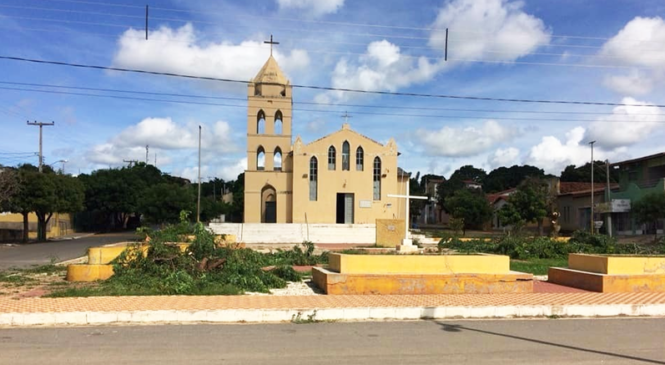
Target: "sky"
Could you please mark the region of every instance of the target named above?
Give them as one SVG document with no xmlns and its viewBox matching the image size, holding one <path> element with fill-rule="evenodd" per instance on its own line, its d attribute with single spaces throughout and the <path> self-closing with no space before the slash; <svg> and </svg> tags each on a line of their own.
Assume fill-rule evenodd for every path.
<svg viewBox="0 0 665 365">
<path fill-rule="evenodd" d="M 351 128 L 383 143 L 394 137 L 401 153 L 399 165 L 407 171 L 449 176 L 457 167 L 470 164 L 489 171 L 500 166 L 529 163 L 557 176 L 568 164 L 580 165 L 590 160 L 590 141 L 594 141 L 594 159 L 618 161 L 665 151 L 665 117 L 665 95 L 665 1 L 606 0 L 602 1 L 554 0 L 509 1 L 505 0 L 392 0 L 378 1 L 328 0 L 248 0 L 244 1 L 156 0 L 149 2 L 148 41 L 145 37 L 145 7 L 129 0 L 3 0 L 0 4 L 0 56 L 7 56 L 249 81 L 270 55 L 270 47 L 262 42 L 272 35 L 278 43 L 273 54 L 292 84 L 372 91 L 492 98 L 599 102 L 624 105 L 551 104 L 375 94 L 294 88 L 293 135 L 309 142 L 340 129 L 347 111 Z M 198 126 L 202 127 L 202 178 L 233 179 L 246 168 L 246 84 L 221 82 L 0 60 L 0 165 L 37 164 L 38 129 L 25 121 L 56 122 L 43 130 L 45 163 L 60 167 L 64 159 L 67 174 L 128 165 L 125 160 L 145 161 L 147 144 L 149 161 L 167 173 L 195 180 L 197 173 Z M 449 31 L 445 59 L 445 28 Z"/>
</svg>

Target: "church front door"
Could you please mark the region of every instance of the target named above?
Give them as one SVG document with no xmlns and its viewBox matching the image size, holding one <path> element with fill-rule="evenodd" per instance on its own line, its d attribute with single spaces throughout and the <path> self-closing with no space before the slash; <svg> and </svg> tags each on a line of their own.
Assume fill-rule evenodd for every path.
<svg viewBox="0 0 665 365">
<path fill-rule="evenodd" d="M 336 216 L 336 223 L 341 224 L 352 224 L 354 219 L 353 209 L 354 205 L 354 194 L 350 193 L 337 193 Z"/>
</svg>

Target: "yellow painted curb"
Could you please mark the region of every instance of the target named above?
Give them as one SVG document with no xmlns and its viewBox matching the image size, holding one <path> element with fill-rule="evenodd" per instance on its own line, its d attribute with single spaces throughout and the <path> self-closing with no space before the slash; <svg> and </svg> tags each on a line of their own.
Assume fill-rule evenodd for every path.
<svg viewBox="0 0 665 365">
<path fill-rule="evenodd" d="M 76 282 L 88 282 L 100 280 L 105 280 L 109 278 L 113 275 L 113 265 L 80 265 L 69 265 L 67 268 L 67 273 L 66 280 Z"/>
</svg>

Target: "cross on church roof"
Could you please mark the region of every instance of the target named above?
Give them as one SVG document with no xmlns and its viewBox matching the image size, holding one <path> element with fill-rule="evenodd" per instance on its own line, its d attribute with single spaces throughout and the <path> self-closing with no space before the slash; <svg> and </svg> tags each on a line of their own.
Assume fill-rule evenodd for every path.
<svg viewBox="0 0 665 365">
<path fill-rule="evenodd" d="M 345 123 L 348 123 L 348 118 L 349 118 L 353 117 L 350 115 L 345 111 L 344 115 L 341 116 L 343 119 L 344 117 Z"/>
<path fill-rule="evenodd" d="M 270 44 L 270 54 L 272 57 L 272 51 L 273 45 L 279 44 L 279 42 L 273 41 L 273 36 L 271 33 L 270 40 L 271 41 L 264 41 L 264 44 Z"/>
</svg>

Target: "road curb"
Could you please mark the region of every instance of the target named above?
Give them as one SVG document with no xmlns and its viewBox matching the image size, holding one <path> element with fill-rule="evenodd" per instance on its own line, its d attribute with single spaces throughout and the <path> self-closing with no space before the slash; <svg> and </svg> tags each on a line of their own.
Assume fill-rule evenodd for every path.
<svg viewBox="0 0 665 365">
<path fill-rule="evenodd" d="M 524 306 L 481 306 L 475 307 L 461 306 L 439 307 L 370 307 L 348 308 L 296 309 L 235 309 L 213 310 L 164 310 L 142 311 L 75 312 L 29 313 L 0 313 L 0 326 L 15 327 L 55 325 L 146 324 L 185 323 L 197 322 L 202 323 L 273 323 L 294 321 L 370 321 L 393 320 L 444 319 L 484 319 L 558 317 L 572 317 L 665 316 L 665 304 L 647 304 L 639 305 L 624 304 L 620 305 L 546 305 Z"/>
</svg>

